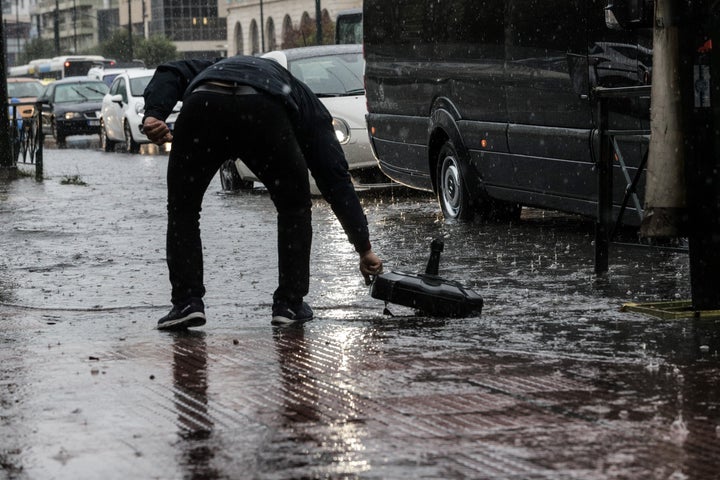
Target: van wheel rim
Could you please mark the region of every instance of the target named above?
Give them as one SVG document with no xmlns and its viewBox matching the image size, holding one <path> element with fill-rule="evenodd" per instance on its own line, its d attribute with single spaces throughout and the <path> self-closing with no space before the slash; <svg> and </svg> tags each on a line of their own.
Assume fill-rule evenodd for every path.
<svg viewBox="0 0 720 480">
<path fill-rule="evenodd" d="M 441 184 L 442 192 L 442 200 L 446 211 L 453 217 L 457 217 L 460 211 L 462 199 L 461 174 L 456 160 L 452 157 L 446 157 L 443 163 Z"/>
</svg>

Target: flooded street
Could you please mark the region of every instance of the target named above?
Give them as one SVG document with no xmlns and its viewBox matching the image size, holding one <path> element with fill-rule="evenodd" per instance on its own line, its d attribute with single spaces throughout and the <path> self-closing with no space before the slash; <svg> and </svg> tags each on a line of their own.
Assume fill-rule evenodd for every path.
<svg viewBox="0 0 720 480">
<path fill-rule="evenodd" d="M 481 316 L 466 318 L 425 318 L 404 307 L 373 300 L 357 269 L 357 256 L 326 202 L 314 201 L 310 302 L 317 318 L 302 328 L 271 328 L 270 307 L 277 274 L 275 211 L 266 192 L 223 194 L 217 177 L 205 197 L 201 222 L 205 256 L 207 325 L 182 334 L 153 330 L 170 305 L 165 256 L 165 155 L 103 153 L 96 144 L 69 143 L 70 149 L 45 149 L 45 180 L 38 184 L 31 176 L 0 185 L 3 260 L 0 264 L 0 404 L 0 479 L 277 479 L 324 478 L 403 479 L 720 479 L 720 349 L 716 321 L 704 319 L 663 319 L 620 310 L 625 303 L 690 299 L 688 259 L 686 254 L 624 246 L 611 247 L 609 275 L 595 277 L 592 223 L 573 217 L 526 209 L 519 223 L 445 224 L 433 196 L 401 190 L 362 195 L 374 246 L 389 271 L 424 272 L 433 238 L 445 240 L 439 274 L 476 290 L 485 299 Z"/>
</svg>

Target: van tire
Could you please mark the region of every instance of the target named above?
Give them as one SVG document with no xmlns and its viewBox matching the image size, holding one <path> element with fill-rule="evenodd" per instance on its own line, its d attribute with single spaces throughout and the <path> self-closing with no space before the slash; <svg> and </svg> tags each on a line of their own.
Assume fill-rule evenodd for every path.
<svg viewBox="0 0 720 480">
<path fill-rule="evenodd" d="M 466 185 L 465 173 L 466 169 L 451 142 L 447 140 L 440 150 L 438 157 L 437 195 L 444 217 L 449 220 L 471 221 L 475 215 L 475 209 Z"/>
</svg>

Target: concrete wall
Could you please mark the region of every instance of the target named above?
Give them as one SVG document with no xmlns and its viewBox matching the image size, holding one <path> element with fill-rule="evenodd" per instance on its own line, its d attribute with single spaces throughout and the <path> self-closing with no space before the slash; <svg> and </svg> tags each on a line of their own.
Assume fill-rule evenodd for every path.
<svg viewBox="0 0 720 480">
<path fill-rule="evenodd" d="M 268 51 L 279 48 L 283 42 L 283 26 L 286 22 L 291 23 L 296 29 L 305 13 L 314 20 L 316 8 L 315 0 L 226 0 L 227 18 L 227 51 L 228 55 L 242 54 L 249 55 Z M 338 12 L 348 9 L 362 7 L 362 0 L 321 0 L 321 9 L 327 12 L 331 19 L 334 19 Z M 260 29 L 261 21 L 261 2 L 264 28 Z M 261 39 L 261 30 L 265 34 Z"/>
</svg>

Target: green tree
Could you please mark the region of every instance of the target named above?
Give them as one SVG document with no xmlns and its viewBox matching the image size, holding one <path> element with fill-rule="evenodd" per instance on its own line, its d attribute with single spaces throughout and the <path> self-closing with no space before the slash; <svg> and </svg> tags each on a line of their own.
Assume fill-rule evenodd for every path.
<svg viewBox="0 0 720 480">
<path fill-rule="evenodd" d="M 302 19 L 298 28 L 293 28 L 286 36 L 281 48 L 290 48 L 317 45 L 317 28 L 315 19 L 308 16 Z M 335 27 L 334 22 L 330 19 L 328 14 L 325 11 L 322 17 L 322 44 L 334 44 L 335 40 Z"/>
<path fill-rule="evenodd" d="M 39 38 L 35 38 L 26 43 L 25 47 L 20 59 L 20 64 L 25 64 L 30 62 L 31 60 L 43 58 L 50 58 L 55 56 L 54 42 L 52 40 Z"/>
<path fill-rule="evenodd" d="M 136 58 L 142 59 L 148 68 L 153 68 L 162 63 L 173 60 L 178 59 L 177 49 L 173 42 L 161 35 L 154 35 L 147 40 L 143 40 L 136 50 Z"/>
<path fill-rule="evenodd" d="M 137 46 L 145 40 L 137 35 L 132 35 L 132 53 L 130 50 L 130 40 L 126 29 L 121 29 L 117 30 L 106 40 L 93 49 L 95 53 L 102 55 L 107 58 L 111 58 L 120 61 L 129 61 L 139 57 L 135 54 Z"/>
<path fill-rule="evenodd" d="M 161 63 L 177 58 L 177 49 L 173 43 L 165 37 L 158 35 L 153 36 L 147 40 L 140 36 L 136 35 L 132 35 L 132 56 L 130 50 L 130 44 L 126 29 L 118 29 L 113 33 L 109 39 L 95 47 L 92 52 L 119 61 L 128 61 L 138 59 L 143 60 L 147 68 L 152 68 Z"/>
</svg>

